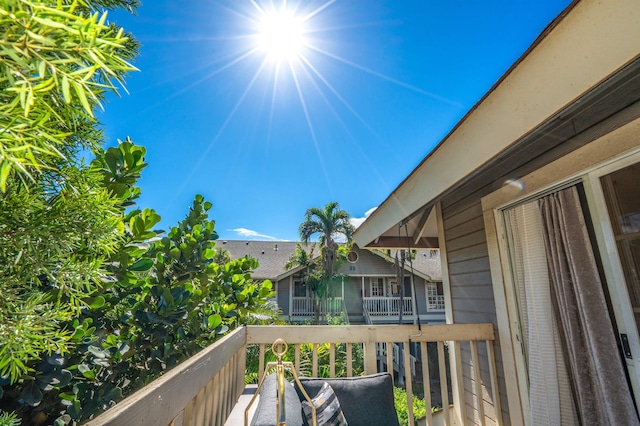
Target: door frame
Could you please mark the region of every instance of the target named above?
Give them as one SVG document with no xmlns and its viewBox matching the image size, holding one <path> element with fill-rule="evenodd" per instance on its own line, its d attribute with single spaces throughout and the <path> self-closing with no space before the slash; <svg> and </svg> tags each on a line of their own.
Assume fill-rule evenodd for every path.
<svg viewBox="0 0 640 426">
<path fill-rule="evenodd" d="M 618 250 L 600 179 L 604 176 L 631 165 L 640 163 L 640 151 L 622 157 L 595 169 L 585 177 L 584 182 L 587 199 L 594 226 L 596 240 L 608 288 L 619 333 L 627 334 L 632 356 L 631 360 L 624 358 L 635 395 L 640 398 L 640 335 L 635 319 Z"/>
<path fill-rule="evenodd" d="M 525 424 L 530 417 L 528 376 L 520 343 L 518 314 L 510 271 L 506 233 L 502 213 L 503 209 L 561 187 L 569 183 L 582 181 L 588 199 L 593 196 L 592 189 L 593 185 L 589 174 L 608 166 L 640 153 L 640 118 L 621 127 L 518 179 L 519 185 L 506 185 L 481 199 L 486 233 L 498 328 L 498 335 L 500 339 L 506 390 L 512 424 Z M 600 255 L 604 262 L 601 243 L 596 239 Z M 637 388 L 633 386 L 635 394 L 640 398 Z M 600 228 L 599 224 L 595 223 L 594 228 Z M 610 278 L 606 276 L 608 283 Z"/>
</svg>

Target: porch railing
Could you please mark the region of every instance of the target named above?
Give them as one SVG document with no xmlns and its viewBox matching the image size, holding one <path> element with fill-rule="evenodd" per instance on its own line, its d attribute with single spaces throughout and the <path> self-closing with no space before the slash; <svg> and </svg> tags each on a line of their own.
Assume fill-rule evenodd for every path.
<svg viewBox="0 0 640 426">
<path fill-rule="evenodd" d="M 291 315 L 294 316 L 313 317 L 315 314 L 314 298 L 308 297 L 292 297 L 292 306 Z M 324 316 L 327 314 L 336 315 L 343 311 L 343 301 L 341 297 L 333 297 L 335 298 L 319 299 L 318 302 L 320 315 Z"/>
<path fill-rule="evenodd" d="M 244 380 L 246 361 L 247 328 L 241 327 L 179 365 L 137 392 L 128 397 L 101 415 L 85 424 L 89 426 L 152 425 L 163 426 L 199 425 L 223 425 L 244 389 Z"/>
<path fill-rule="evenodd" d="M 398 371 L 402 370 L 401 366 L 404 367 L 404 365 L 398 362 L 401 360 L 400 353 L 400 345 L 393 343 L 391 347 L 393 352 L 392 356 L 395 363 L 394 368 Z M 387 352 L 387 343 L 377 343 L 376 347 L 377 355 L 386 359 L 388 359 Z M 416 366 L 417 358 L 411 354 L 410 358 L 410 362 L 411 374 L 414 378 L 416 374 Z"/>
<path fill-rule="evenodd" d="M 376 296 L 374 297 L 364 297 L 363 302 L 368 310 L 371 317 L 382 316 L 400 316 L 400 307 L 402 304 L 403 310 L 403 315 L 413 315 L 413 305 L 411 296 L 402 298 L 398 297 L 382 297 Z"/>
<path fill-rule="evenodd" d="M 248 326 L 239 328 L 94 419 L 87 425 L 156 425 L 160 426 L 205 425 L 223 425 L 243 390 L 246 359 L 246 345 L 259 344 L 260 377 L 265 364 L 265 353 L 271 343 L 278 338 L 283 338 L 290 344 L 296 370 L 300 371 L 301 344 L 312 344 L 311 375 L 317 375 L 319 368 L 319 344 L 329 344 L 328 371 L 331 378 L 336 375 L 337 344 L 345 344 L 346 376 L 354 375 L 354 355 L 354 346 L 362 345 L 364 374 L 376 373 L 377 369 L 376 347 L 378 343 L 402 343 L 406 349 L 410 341 L 420 344 L 425 403 L 427 408 L 432 406 L 427 342 L 436 342 L 438 371 L 442 410 L 442 424 L 465 423 L 459 416 L 464 416 L 468 405 L 477 407 L 479 418 L 484 420 L 484 383 L 480 372 L 481 362 L 489 374 L 496 424 L 502 424 L 493 345 L 495 336 L 492 324 L 428 325 L 420 329 L 414 325 L 346 326 Z M 477 379 L 469 382 L 466 390 L 459 361 L 456 374 L 450 374 L 456 410 L 451 412 L 445 357 L 445 342 L 449 342 L 449 351 L 460 354 L 461 344 L 471 353 L 473 376 Z M 405 368 L 405 381 L 410 425 L 414 422 L 412 407 L 413 396 L 410 369 Z M 394 351 L 386 351 L 388 371 L 392 371 L 394 362 L 411 365 L 409 350 L 403 352 L 401 360 L 394 360 Z M 479 357 L 479 342 L 486 347 L 486 357 Z M 426 409 L 427 424 L 433 424 L 431 410 Z M 474 402 L 465 401 L 470 394 Z"/>
</svg>

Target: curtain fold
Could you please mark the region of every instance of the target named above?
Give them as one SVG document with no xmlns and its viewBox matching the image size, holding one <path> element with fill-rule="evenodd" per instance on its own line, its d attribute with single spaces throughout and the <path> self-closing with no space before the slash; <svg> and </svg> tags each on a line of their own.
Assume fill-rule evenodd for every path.
<svg viewBox="0 0 640 426">
<path fill-rule="evenodd" d="M 578 414 L 582 425 L 640 425 L 617 346 L 615 333 L 608 314 L 608 308 L 576 187 L 571 187 L 543 197 L 538 201 L 544 229 L 542 233 L 546 249 L 552 300 L 565 351 L 565 360 L 571 381 Z"/>
<path fill-rule="evenodd" d="M 562 425 L 569 426 L 578 424 L 567 373 L 558 329 L 552 308 L 549 276 L 544 242 L 541 236 L 544 231 L 539 209 L 536 202 L 530 202 L 512 208 L 505 212 L 510 229 L 510 245 L 513 276 L 515 283 L 520 320 L 529 381 L 529 399 L 530 415 L 527 424 L 534 426 Z"/>
</svg>

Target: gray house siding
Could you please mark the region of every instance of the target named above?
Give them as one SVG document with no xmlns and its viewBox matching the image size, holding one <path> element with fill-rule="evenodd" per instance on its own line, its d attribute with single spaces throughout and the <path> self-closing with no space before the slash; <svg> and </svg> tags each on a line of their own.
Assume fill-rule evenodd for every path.
<svg viewBox="0 0 640 426">
<path fill-rule="evenodd" d="M 353 318 L 353 317 L 362 316 L 363 314 L 362 306 L 361 283 L 361 278 L 357 277 L 345 277 L 344 286 L 344 300 L 348 315 Z"/>
<path fill-rule="evenodd" d="M 493 323 L 497 328 L 497 322 L 484 224 L 480 199 L 483 194 L 476 195 L 448 206 L 446 198 L 442 203 L 443 209 L 444 236 L 446 243 L 454 323 Z M 468 421 L 473 424 L 480 424 L 475 403 L 474 381 L 470 347 L 461 345 L 461 361 L 465 386 L 466 416 Z M 504 374 L 500 355 L 499 340 L 495 342 L 498 381 L 500 389 L 502 413 L 505 424 L 509 424 L 509 418 Z M 485 391 L 483 397 L 484 401 L 485 421 L 488 425 L 495 424 L 490 388 Z M 482 366 L 486 365 L 487 351 L 483 345 L 478 346 Z M 489 386 L 490 381 L 489 370 L 481 369 L 482 381 Z"/>
<path fill-rule="evenodd" d="M 485 230 L 481 204 L 481 198 L 500 188 L 506 180 L 515 176 L 523 176 L 604 135 L 640 116 L 640 107 L 629 103 L 640 96 L 640 58 L 613 77 L 583 96 L 580 102 L 573 103 L 561 114 L 555 116 L 495 159 L 492 164 L 473 176 L 469 176 L 457 187 L 449 191 L 441 200 L 451 295 L 454 323 L 493 323 L 497 328 L 497 321 Z M 467 395 L 467 419 L 477 425 L 477 410 L 473 405 L 472 391 L 473 374 L 471 366 L 469 349 L 462 347 L 463 373 Z M 504 375 L 499 338 L 495 342 L 497 370 L 504 424 L 509 424 L 509 418 Z M 493 407 L 489 393 L 485 395 L 485 416 L 488 424 L 494 424 L 489 416 Z M 482 369 L 483 381 L 489 386 L 489 372 Z M 575 120 L 581 120 L 581 133 L 576 136 Z M 590 127 L 584 123 L 592 123 Z M 568 127 L 571 131 L 565 132 Z"/>
<path fill-rule="evenodd" d="M 276 283 L 278 291 L 277 300 L 278 305 L 282 311 L 283 316 L 288 316 L 290 312 L 289 302 L 290 300 L 290 287 L 289 283 L 290 278 L 286 277 Z"/>
<path fill-rule="evenodd" d="M 372 275 L 395 276 L 395 269 L 391 264 L 381 257 L 372 253 L 368 250 L 361 250 L 357 248 L 353 250 L 358 253 L 358 259 L 355 263 L 348 262 L 344 262 L 339 269 L 339 273 L 355 276 L 367 275 L 368 276 Z"/>
</svg>

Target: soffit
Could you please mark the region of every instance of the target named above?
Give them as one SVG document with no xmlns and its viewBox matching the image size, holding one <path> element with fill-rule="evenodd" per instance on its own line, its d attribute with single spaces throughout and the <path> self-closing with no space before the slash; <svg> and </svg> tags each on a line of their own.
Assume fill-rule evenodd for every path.
<svg viewBox="0 0 640 426">
<path fill-rule="evenodd" d="M 634 40 L 640 39 L 640 3 L 627 0 L 613 3 L 582 0 L 564 17 L 556 19 L 548 33 L 536 41 L 535 45 L 501 80 L 359 228 L 354 237 L 360 247 L 382 247 L 381 242 L 398 235 L 398 229 L 406 223 L 415 233 L 423 212 L 445 193 L 465 188 L 459 196 L 480 187 L 497 184 L 493 179 L 519 167 L 531 159 L 553 151 L 565 141 L 637 100 L 640 88 L 637 58 L 640 52 Z M 436 229 L 431 227 L 422 240 L 414 239 L 416 248 L 432 247 Z"/>
</svg>

